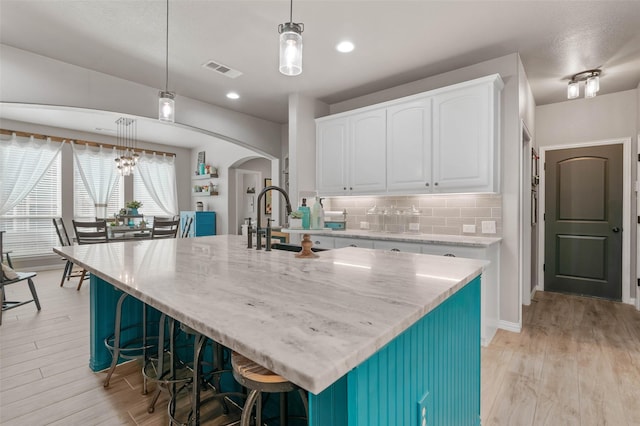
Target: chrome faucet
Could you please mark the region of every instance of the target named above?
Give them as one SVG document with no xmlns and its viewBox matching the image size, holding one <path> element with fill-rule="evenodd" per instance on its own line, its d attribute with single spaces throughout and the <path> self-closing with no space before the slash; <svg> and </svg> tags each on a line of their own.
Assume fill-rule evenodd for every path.
<svg viewBox="0 0 640 426">
<path fill-rule="evenodd" d="M 289 196 L 285 190 L 277 186 L 266 186 L 259 194 L 257 200 L 258 211 L 257 215 L 256 236 L 256 250 L 261 250 L 261 201 L 266 193 L 272 190 L 276 190 L 282 194 L 286 202 L 286 210 L 288 216 L 292 211 Z M 266 235 L 266 251 L 271 251 L 271 230 L 270 221 L 267 221 L 267 227 L 265 231 Z"/>
</svg>

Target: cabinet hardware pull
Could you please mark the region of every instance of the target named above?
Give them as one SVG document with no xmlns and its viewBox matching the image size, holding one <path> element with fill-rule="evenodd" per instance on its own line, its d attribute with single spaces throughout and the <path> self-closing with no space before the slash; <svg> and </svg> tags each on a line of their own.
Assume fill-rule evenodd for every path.
<svg viewBox="0 0 640 426">
<path fill-rule="evenodd" d="M 435 181 L 434 186 L 438 186 L 438 182 L 436 182 Z"/>
<path fill-rule="evenodd" d="M 350 244 L 349 247 L 359 247 L 355 244 Z"/>
<path fill-rule="evenodd" d="M 429 184 L 430 183 L 425 183 L 425 187 L 426 185 L 428 188 Z"/>
<path fill-rule="evenodd" d="M 396 252 L 400 252 L 400 249 L 396 248 L 393 248 L 389 251 Z"/>
<path fill-rule="evenodd" d="M 443 255 L 446 257 L 456 257 L 454 254 L 448 253 Z"/>
</svg>

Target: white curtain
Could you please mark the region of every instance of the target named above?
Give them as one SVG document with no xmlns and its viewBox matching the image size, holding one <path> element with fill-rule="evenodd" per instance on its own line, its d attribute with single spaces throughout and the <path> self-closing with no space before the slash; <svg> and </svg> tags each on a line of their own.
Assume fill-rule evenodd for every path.
<svg viewBox="0 0 640 426">
<path fill-rule="evenodd" d="M 52 142 L 48 137 L 46 141 L 40 141 L 30 137 L 28 142 L 19 141 L 14 133 L 10 140 L 0 142 L 0 216 L 6 213 L 17 205 L 36 187 L 61 151 L 63 143 Z"/>
<path fill-rule="evenodd" d="M 143 152 L 135 168 L 134 173 L 138 173 L 149 195 L 157 205 L 164 213 L 170 216 L 177 215 L 178 211 L 177 188 L 176 182 L 175 159 L 173 156 L 150 154 Z"/>
<path fill-rule="evenodd" d="M 87 192 L 94 203 L 95 209 L 95 216 L 99 218 L 106 218 L 108 203 L 119 177 L 114 160 L 116 156 L 115 148 L 103 148 L 101 145 L 98 150 L 85 145 L 82 149 L 71 141 L 75 165 Z"/>
</svg>

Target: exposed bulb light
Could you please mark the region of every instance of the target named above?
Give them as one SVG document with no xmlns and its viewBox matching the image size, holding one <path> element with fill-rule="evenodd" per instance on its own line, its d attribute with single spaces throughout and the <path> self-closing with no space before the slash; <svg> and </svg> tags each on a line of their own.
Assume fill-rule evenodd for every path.
<svg viewBox="0 0 640 426">
<path fill-rule="evenodd" d="M 119 156 L 115 159 L 117 171 L 122 176 L 127 176 L 132 175 L 139 160 L 139 155 L 136 151 L 137 133 L 137 124 L 136 120 L 124 117 L 120 117 L 116 122 L 117 126 L 117 130 L 118 144 L 117 148 L 119 152 Z"/>
<path fill-rule="evenodd" d="M 344 53 L 348 53 L 353 51 L 355 46 L 352 42 L 348 41 L 342 41 L 336 45 L 336 50 L 339 52 Z"/>
<path fill-rule="evenodd" d="M 574 99 L 578 97 L 579 97 L 579 90 L 580 92 L 579 86 L 579 82 L 577 82 L 571 81 L 568 86 L 568 90 L 567 95 L 568 99 Z"/>
<path fill-rule="evenodd" d="M 599 89 L 599 78 L 598 76 L 594 76 L 587 79 L 585 86 L 585 98 L 591 98 L 596 96 L 597 92 Z"/>
<path fill-rule="evenodd" d="M 159 92 L 159 101 L 158 116 L 160 121 L 175 123 L 175 93 L 168 91 L 168 54 L 169 32 L 169 0 L 166 0 L 166 33 L 165 78 L 165 90 Z"/>
<path fill-rule="evenodd" d="M 591 98 L 595 97 L 600 88 L 599 85 L 599 77 L 601 73 L 601 69 L 594 69 L 581 72 L 573 75 L 568 85 L 567 94 L 567 99 L 574 99 L 579 97 L 579 83 L 585 81 L 585 98 Z"/>
<path fill-rule="evenodd" d="M 295 76 L 301 74 L 302 70 L 302 55 L 303 43 L 301 34 L 304 30 L 304 24 L 292 22 L 292 4 L 293 0 L 291 0 L 290 7 L 290 22 L 278 25 L 278 31 L 280 35 L 279 48 L 279 71 L 283 74 L 289 76 Z"/>
<path fill-rule="evenodd" d="M 235 100 L 240 98 L 239 94 L 235 92 L 228 92 L 226 96 L 227 98 Z"/>
<path fill-rule="evenodd" d="M 172 123 L 175 122 L 175 108 L 174 93 L 166 91 L 161 91 L 159 95 L 159 120 Z"/>
</svg>

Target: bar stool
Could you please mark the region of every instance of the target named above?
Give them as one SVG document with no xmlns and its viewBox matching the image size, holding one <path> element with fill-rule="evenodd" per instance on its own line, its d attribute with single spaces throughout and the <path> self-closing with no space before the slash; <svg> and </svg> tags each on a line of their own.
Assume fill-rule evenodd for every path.
<svg viewBox="0 0 640 426">
<path fill-rule="evenodd" d="M 261 396 L 262 392 L 273 393 L 281 393 L 280 404 L 280 426 L 286 426 L 287 422 L 287 407 L 285 395 L 289 392 L 296 390 L 298 391 L 303 403 L 307 420 L 308 418 L 308 404 L 306 392 L 291 382 L 249 359 L 233 351 L 231 359 L 234 379 L 239 383 L 250 391 L 243 409 L 240 426 L 249 426 L 250 422 L 253 405 L 256 404 L 256 425 L 262 425 L 262 400 Z"/>
<path fill-rule="evenodd" d="M 201 419 L 202 408 L 214 401 L 220 401 L 221 412 L 215 413 L 216 424 L 232 424 L 237 425 L 241 410 L 240 406 L 228 397 L 236 397 L 243 400 L 246 396 L 239 392 L 222 392 L 221 385 L 221 376 L 226 373 L 231 373 L 231 370 L 224 369 L 224 350 L 223 346 L 184 324 L 180 324 L 180 330 L 184 333 L 193 337 L 193 355 L 192 374 L 190 380 L 184 385 L 177 389 L 173 389 L 168 407 L 168 412 L 171 425 L 178 425 L 182 426 L 193 425 L 198 426 L 213 421 L 213 418 Z M 185 414 L 178 411 L 179 397 L 186 392 L 188 393 L 190 403 L 189 412 Z M 208 345 L 211 349 L 212 361 L 203 361 Z M 207 390 L 211 391 L 210 396 L 202 400 L 202 393 Z"/>
</svg>

